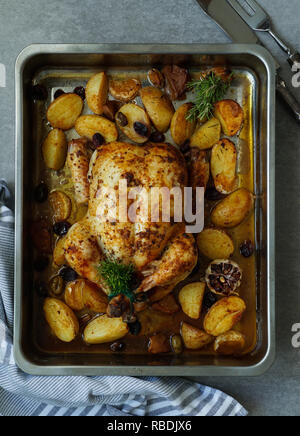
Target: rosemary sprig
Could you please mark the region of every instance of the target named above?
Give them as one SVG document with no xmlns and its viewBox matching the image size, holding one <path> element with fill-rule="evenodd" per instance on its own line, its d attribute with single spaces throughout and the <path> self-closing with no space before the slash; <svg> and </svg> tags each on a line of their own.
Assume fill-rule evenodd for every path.
<svg viewBox="0 0 300 436">
<path fill-rule="evenodd" d="M 131 284 L 135 270 L 134 265 L 125 265 L 118 262 L 107 259 L 100 263 L 98 268 L 98 272 L 105 281 L 109 287 L 110 291 L 109 298 L 112 299 L 120 294 L 126 295 L 132 304 L 135 299 L 135 295 L 132 290 Z"/>
<path fill-rule="evenodd" d="M 214 107 L 215 103 L 223 99 L 230 86 L 231 76 L 225 82 L 221 77 L 217 75 L 212 71 L 209 75 L 203 76 L 199 80 L 193 81 L 187 84 L 187 88 L 190 90 L 195 90 L 196 94 L 196 98 L 194 106 L 191 108 L 186 117 L 186 119 L 192 121 L 210 119 L 213 115 Z"/>
</svg>

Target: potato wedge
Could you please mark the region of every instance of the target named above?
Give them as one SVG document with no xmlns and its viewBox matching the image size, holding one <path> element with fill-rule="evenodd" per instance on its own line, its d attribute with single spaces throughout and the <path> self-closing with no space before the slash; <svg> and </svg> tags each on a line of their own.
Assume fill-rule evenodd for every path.
<svg viewBox="0 0 300 436">
<path fill-rule="evenodd" d="M 101 116 L 103 112 L 103 108 L 106 103 L 108 96 L 108 81 L 107 76 L 105 72 L 101 72 L 91 77 L 87 84 L 86 89 L 86 97 L 87 103 L 89 107 L 94 113 Z"/>
<path fill-rule="evenodd" d="M 214 337 L 195 327 L 187 323 L 183 322 L 181 326 L 181 334 L 185 347 L 188 349 L 196 350 L 201 349 L 210 344 L 214 341 Z"/>
<path fill-rule="evenodd" d="M 140 90 L 140 94 L 142 101 L 149 116 L 155 127 L 159 132 L 164 133 L 168 130 L 175 111 L 174 107 L 171 101 L 160 89 L 153 87 L 145 87 Z"/>
<path fill-rule="evenodd" d="M 224 138 L 214 145 L 211 155 L 211 171 L 213 178 L 216 190 L 223 194 L 228 194 L 234 191 L 237 187 L 237 178 L 236 174 L 237 158 L 237 153 L 235 145 L 229 140 Z"/>
<path fill-rule="evenodd" d="M 211 260 L 218 259 L 227 259 L 231 257 L 234 251 L 234 244 L 232 238 L 224 231 L 219 229 L 211 228 L 207 228 L 200 233 L 197 238 L 198 247 L 201 253 L 206 257 Z"/>
<path fill-rule="evenodd" d="M 58 129 L 53 129 L 48 135 L 44 142 L 42 146 L 42 152 L 45 163 L 48 168 L 52 169 L 57 171 L 64 167 L 67 155 L 67 140 L 65 134 L 62 130 Z"/>
<path fill-rule="evenodd" d="M 219 227 L 228 228 L 232 228 L 237 226 L 243 222 L 252 210 L 254 205 L 254 201 L 253 194 L 245 188 L 241 188 L 231 194 L 219 203 L 216 206 L 213 210 L 211 215 L 211 219 L 213 224 Z"/>
<path fill-rule="evenodd" d="M 50 204 L 53 214 L 53 218 L 54 222 L 58 222 L 67 220 L 70 217 L 72 209 L 72 204 L 71 200 L 68 195 L 61 191 L 53 191 L 49 196 L 49 200 Z"/>
<path fill-rule="evenodd" d="M 179 146 L 183 144 L 189 139 L 190 139 L 195 129 L 196 125 L 196 121 L 187 121 L 186 117 L 189 111 L 193 107 L 193 103 L 185 103 L 177 109 L 172 119 L 171 124 L 171 134 L 175 143 Z"/>
<path fill-rule="evenodd" d="M 66 304 L 74 310 L 79 311 L 85 308 L 89 309 L 96 313 L 105 313 L 108 305 L 108 300 L 107 295 L 102 292 L 96 285 L 83 279 L 78 279 L 78 280 L 68 283 L 67 287 L 66 287 L 64 296 Z"/>
<path fill-rule="evenodd" d="M 129 329 L 127 324 L 123 322 L 121 318 L 109 318 L 106 314 L 98 317 L 92 321 L 88 324 L 84 331 L 83 337 L 85 342 L 89 344 L 100 344 L 112 342 L 120 339 L 127 335 Z"/>
<path fill-rule="evenodd" d="M 201 282 L 195 282 L 197 283 L 192 283 L 188 285 L 181 289 L 179 293 L 179 302 L 181 306 L 184 313 L 188 316 L 193 319 L 199 319 L 201 312 L 203 300 L 204 297 L 206 284 Z"/>
<path fill-rule="evenodd" d="M 208 121 L 202 125 L 199 125 L 196 129 L 193 135 L 192 135 L 190 143 L 191 147 L 196 147 L 202 150 L 209 149 L 213 147 L 220 139 L 221 133 L 221 125 L 218 119 L 213 117 Z"/>
<path fill-rule="evenodd" d="M 152 354 L 156 354 L 167 353 L 171 351 L 170 338 L 167 336 L 161 333 L 158 334 L 151 337 L 150 338 L 148 346 L 148 352 Z"/>
<path fill-rule="evenodd" d="M 53 260 L 54 264 L 58 266 L 62 266 L 66 263 L 64 246 L 65 242 L 65 237 L 58 239 L 58 241 L 56 243 L 53 254 Z"/>
<path fill-rule="evenodd" d="M 142 86 L 140 80 L 132 78 L 129 78 L 124 80 L 115 80 L 111 79 L 109 82 L 109 91 L 112 96 L 117 100 L 124 102 L 129 102 L 135 98 L 138 94 L 141 87 Z"/>
<path fill-rule="evenodd" d="M 211 308 L 205 317 L 204 322 L 204 328 L 207 333 L 213 336 L 217 337 L 229 331 L 241 320 L 242 316 L 246 309 L 246 304 L 241 298 L 237 297 L 228 297 L 220 300 Z"/>
<path fill-rule="evenodd" d="M 123 133 L 130 139 L 136 143 L 141 144 L 145 143 L 149 139 L 151 132 L 151 123 L 149 118 L 145 110 L 141 107 L 137 105 L 132 103 L 128 103 L 120 108 L 116 115 L 116 121 L 118 126 Z"/>
<path fill-rule="evenodd" d="M 201 150 L 197 148 L 192 148 L 185 156 L 187 162 L 189 177 L 189 181 L 190 185 L 189 186 L 193 188 L 194 203 L 196 200 L 196 189 L 202 187 L 206 188 L 209 181 L 210 175 L 210 164 L 207 158 L 207 152 Z"/>
<path fill-rule="evenodd" d="M 228 99 L 229 100 L 223 100 L 215 104 L 215 108 L 214 115 L 220 122 L 222 126 L 223 133 L 227 136 L 233 136 L 237 134 L 240 130 L 244 121 L 244 113 L 241 107 L 236 101 Z"/>
<path fill-rule="evenodd" d="M 106 118 L 96 115 L 85 115 L 78 118 L 75 125 L 75 128 L 78 134 L 83 137 L 87 137 L 90 141 L 96 133 L 100 133 L 104 138 L 106 143 L 115 142 L 118 138 L 118 132 L 115 124 Z"/>
<path fill-rule="evenodd" d="M 67 94 L 63 94 L 52 102 L 48 109 L 47 114 L 47 118 L 49 122 L 53 128 L 57 128 L 63 130 L 68 130 L 74 127 L 75 123 L 77 119 L 80 115 L 83 109 L 84 104 L 82 98 L 76 94 L 71 93 Z"/>
<path fill-rule="evenodd" d="M 180 306 L 178 305 L 174 296 L 175 295 L 168 295 L 158 302 L 152 305 L 152 307 L 154 310 L 169 314 L 173 314 L 178 312 L 180 310 Z"/>
<path fill-rule="evenodd" d="M 240 333 L 236 331 L 230 331 L 220 336 L 215 340 L 214 347 L 214 351 L 222 355 L 237 355 L 241 354 L 245 347 L 245 336 Z"/>
<path fill-rule="evenodd" d="M 46 298 L 44 305 L 44 312 L 46 320 L 56 337 L 60 340 L 67 343 L 71 342 L 75 339 L 78 334 L 79 330 L 79 323 L 74 313 L 65 303 L 60 300 L 53 298 Z"/>
</svg>

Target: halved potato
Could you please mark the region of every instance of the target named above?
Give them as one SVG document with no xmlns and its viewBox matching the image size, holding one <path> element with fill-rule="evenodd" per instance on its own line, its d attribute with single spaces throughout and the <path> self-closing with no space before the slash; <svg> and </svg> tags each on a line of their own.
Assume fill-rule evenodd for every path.
<svg viewBox="0 0 300 436">
<path fill-rule="evenodd" d="M 53 128 L 56 128 L 64 130 L 68 130 L 74 127 L 75 123 L 77 119 L 80 115 L 83 109 L 84 104 L 82 98 L 76 94 L 70 93 L 68 94 L 64 94 L 59 97 L 52 102 L 48 109 L 47 114 L 47 118 Z"/>
<path fill-rule="evenodd" d="M 196 129 L 193 135 L 192 135 L 190 143 L 191 147 L 196 147 L 202 150 L 209 149 L 213 147 L 220 139 L 221 133 L 221 124 L 217 119 L 213 117 L 203 125 L 199 125 Z"/>
<path fill-rule="evenodd" d="M 97 313 L 105 313 L 108 305 L 108 300 L 107 295 L 102 292 L 96 285 L 86 280 L 82 279 L 77 280 L 69 283 L 66 288 L 64 297 L 66 304 L 74 310 L 79 311 L 85 308 L 89 309 Z"/>
<path fill-rule="evenodd" d="M 245 347 L 245 339 L 244 335 L 236 331 L 230 331 L 220 336 L 215 340 L 214 347 L 214 351 L 222 355 L 236 355 L 241 354 Z"/>
<path fill-rule="evenodd" d="M 65 165 L 67 154 L 67 140 L 65 134 L 62 130 L 58 129 L 53 129 L 48 135 L 44 142 L 42 146 L 42 152 L 45 163 L 48 168 L 58 171 Z"/>
<path fill-rule="evenodd" d="M 241 298 L 237 297 L 228 297 L 220 300 L 211 308 L 205 317 L 204 322 L 204 328 L 207 333 L 213 336 L 217 337 L 229 331 L 241 320 L 242 316 L 246 309 L 246 304 Z"/>
<path fill-rule="evenodd" d="M 229 136 L 233 136 L 237 134 L 240 130 L 242 126 L 244 119 L 244 113 L 242 108 L 236 101 L 228 99 L 229 100 L 223 100 L 215 104 L 215 108 L 214 115 L 220 122 L 222 126 L 222 129 L 225 135 Z"/>
<path fill-rule="evenodd" d="M 91 77 L 92 78 L 88 82 L 86 88 L 86 95 L 87 103 L 89 107 L 94 113 L 98 115 L 102 115 L 104 106 L 107 100 L 108 96 L 108 80 L 105 72 L 101 72 Z"/>
<path fill-rule="evenodd" d="M 180 304 L 184 313 L 193 319 L 199 319 L 201 312 L 203 300 L 204 297 L 206 284 L 202 282 L 195 282 L 197 283 L 192 283 L 188 285 L 181 289 L 178 296 Z"/>
<path fill-rule="evenodd" d="M 231 194 L 219 203 L 216 206 L 213 210 L 211 215 L 211 219 L 213 224 L 219 227 L 228 228 L 232 228 L 237 226 L 244 221 L 249 214 L 253 210 L 254 201 L 253 194 L 245 188 L 241 188 Z"/>
<path fill-rule="evenodd" d="M 231 257 L 234 251 L 234 244 L 232 238 L 224 231 L 219 229 L 211 228 L 207 228 L 200 233 L 197 238 L 198 247 L 201 253 L 206 257 L 212 260 L 217 259 L 227 259 Z"/>
<path fill-rule="evenodd" d="M 109 91 L 112 96 L 117 100 L 122 101 L 127 103 L 135 98 L 138 94 L 141 87 L 141 83 L 139 79 L 129 78 L 128 79 L 118 80 L 111 79 L 109 82 Z"/>
<path fill-rule="evenodd" d="M 115 124 L 111 121 L 106 118 L 96 115 L 85 115 L 80 117 L 79 117 L 75 124 L 75 128 L 78 134 L 83 137 L 87 137 L 91 141 L 96 133 L 100 133 L 104 138 L 106 143 L 115 142 L 118 138 L 118 131 Z"/>
<path fill-rule="evenodd" d="M 211 171 L 214 181 L 215 187 L 220 193 L 225 194 L 229 194 L 237 188 L 236 165 L 237 167 L 237 153 L 235 145 L 229 140 L 224 138 L 214 145 L 211 155 Z"/>
<path fill-rule="evenodd" d="M 70 217 L 72 209 L 72 204 L 71 200 L 68 195 L 61 191 L 54 191 L 50 194 L 49 199 L 50 205 L 52 209 L 53 213 L 53 218 L 55 222 L 65 221 L 66 220 Z"/>
<path fill-rule="evenodd" d="M 66 261 L 65 256 L 64 243 L 65 245 L 65 237 L 59 239 L 58 240 L 55 246 L 53 254 L 53 260 L 56 266 L 61 266 L 65 265 Z"/>
<path fill-rule="evenodd" d="M 52 330 L 57 338 L 64 342 L 68 343 L 73 341 L 76 337 L 79 331 L 79 323 L 75 315 L 71 309 L 63 302 L 57 299 L 53 298 L 46 298 L 44 305 L 44 312 L 46 320 Z"/>
<path fill-rule="evenodd" d="M 174 296 L 175 295 L 168 295 L 158 302 L 152 305 L 152 309 L 165 313 L 172 314 L 177 313 L 180 309 L 179 305 L 178 305 Z"/>
<path fill-rule="evenodd" d="M 188 121 L 186 117 L 188 113 L 193 106 L 193 103 L 185 103 L 177 109 L 172 119 L 171 124 L 171 134 L 175 143 L 179 146 L 185 143 L 189 139 L 190 139 L 195 129 L 196 125 L 196 121 Z"/>
<path fill-rule="evenodd" d="M 128 325 L 122 321 L 122 318 L 109 318 L 106 314 L 98 317 L 92 321 L 88 324 L 84 331 L 83 337 L 85 342 L 89 344 L 100 344 L 112 342 L 120 339 L 127 335 L 129 331 Z"/>
<path fill-rule="evenodd" d="M 159 132 L 164 133 L 168 130 L 175 111 L 174 107 L 171 101 L 160 89 L 153 87 L 145 87 L 140 90 L 140 95 L 143 103 L 149 116 L 155 127 Z"/>
<path fill-rule="evenodd" d="M 183 322 L 181 326 L 181 334 L 185 347 L 188 349 L 196 350 L 201 349 L 210 344 L 214 341 L 214 337 L 199 329 L 187 323 Z"/>
<path fill-rule="evenodd" d="M 133 103 L 129 103 L 122 106 L 116 115 L 116 120 L 117 124 L 122 132 L 130 139 L 135 142 L 139 144 L 143 144 L 149 139 L 151 132 L 151 123 L 149 118 L 145 110 L 141 107 Z"/>
</svg>

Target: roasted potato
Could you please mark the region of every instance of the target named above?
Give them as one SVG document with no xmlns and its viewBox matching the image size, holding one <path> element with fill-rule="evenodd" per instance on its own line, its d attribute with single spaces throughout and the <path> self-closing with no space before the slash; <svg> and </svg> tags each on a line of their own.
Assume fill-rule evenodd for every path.
<svg viewBox="0 0 300 436">
<path fill-rule="evenodd" d="M 193 107 L 193 103 L 185 103 L 177 109 L 172 119 L 171 124 L 171 134 L 175 143 L 179 146 L 183 144 L 189 139 L 190 139 L 195 129 L 196 125 L 196 121 L 188 121 L 186 117 L 189 111 Z"/>
<path fill-rule="evenodd" d="M 44 312 L 46 320 L 52 330 L 57 338 L 62 341 L 67 343 L 71 342 L 75 339 L 78 334 L 79 330 L 79 323 L 74 313 L 65 303 L 60 300 L 53 298 L 46 298 L 44 305 Z"/>
<path fill-rule="evenodd" d="M 168 295 L 158 302 L 152 305 L 152 307 L 154 310 L 169 314 L 173 314 L 178 312 L 180 309 L 179 305 L 178 305 L 174 296 L 175 295 Z"/>
<path fill-rule="evenodd" d="M 139 79 L 129 78 L 127 79 L 119 80 L 115 80 L 111 79 L 109 82 L 109 92 L 115 99 L 126 103 L 132 101 L 138 94 L 141 87 L 141 83 Z"/>
<path fill-rule="evenodd" d="M 148 352 L 153 354 L 157 354 L 166 353 L 170 352 L 171 350 L 170 340 L 169 337 L 161 333 L 158 334 L 151 337 L 150 338 L 148 346 Z"/>
<path fill-rule="evenodd" d="M 237 153 L 235 145 L 229 140 L 224 138 L 214 145 L 211 155 L 211 170 L 216 190 L 223 194 L 229 194 L 237 188 L 237 178 L 236 174 L 237 158 Z"/>
<path fill-rule="evenodd" d="M 219 229 L 211 228 L 207 228 L 200 233 L 197 238 L 198 247 L 201 253 L 206 257 L 212 260 L 217 259 L 228 259 L 233 254 L 234 250 L 234 244 L 232 238 L 224 231 Z"/>
<path fill-rule="evenodd" d="M 89 344 L 100 344 L 112 342 L 120 339 L 127 335 L 129 329 L 127 324 L 122 321 L 122 318 L 109 318 L 106 314 L 98 317 L 89 323 L 86 327 L 84 331 L 83 337 L 85 342 Z"/>
<path fill-rule="evenodd" d="M 196 189 L 202 187 L 206 189 L 210 176 L 210 165 L 208 160 L 206 151 L 199 150 L 198 148 L 192 148 L 185 156 L 187 162 L 189 177 L 190 187 L 194 188 L 193 189 L 194 203 L 196 198 Z"/>
<path fill-rule="evenodd" d="M 190 143 L 191 147 L 196 147 L 202 150 L 209 149 L 213 147 L 220 139 L 221 133 L 221 125 L 219 121 L 215 118 L 211 118 L 211 119 L 203 124 L 198 126 L 195 131 L 191 138 Z"/>
<path fill-rule="evenodd" d="M 88 82 L 86 88 L 86 97 L 87 103 L 92 112 L 98 115 L 102 115 L 103 111 L 103 108 L 106 103 L 108 96 L 108 80 L 105 72 L 101 72 L 91 77 L 92 78 Z"/>
<path fill-rule="evenodd" d="M 58 266 L 62 266 L 66 263 L 64 246 L 65 242 L 65 237 L 58 239 L 58 241 L 56 243 L 53 254 L 53 260 L 54 264 Z"/>
<path fill-rule="evenodd" d="M 245 336 L 240 333 L 236 331 L 230 331 L 220 336 L 215 340 L 214 347 L 214 351 L 222 355 L 236 355 L 241 354 L 245 347 Z"/>
<path fill-rule="evenodd" d="M 207 333 L 213 336 L 217 337 L 229 331 L 241 320 L 242 316 L 246 309 L 246 304 L 240 297 L 232 297 L 224 298 L 218 301 L 209 311 L 205 317 L 204 322 L 204 328 Z"/>
<path fill-rule="evenodd" d="M 201 349 L 210 344 L 214 341 L 214 337 L 195 327 L 187 323 L 183 322 L 181 326 L 181 334 L 185 347 L 188 349 L 196 350 Z"/>
<path fill-rule="evenodd" d="M 199 319 L 201 312 L 203 300 L 204 297 L 206 284 L 201 282 L 195 282 L 197 283 L 192 283 L 188 285 L 181 289 L 178 296 L 180 304 L 184 313 L 188 316 L 193 319 Z"/>
<path fill-rule="evenodd" d="M 48 168 L 52 169 L 57 171 L 64 167 L 67 155 L 67 140 L 65 134 L 62 130 L 58 129 L 53 129 L 48 135 L 44 142 L 42 146 L 42 152 L 45 163 Z"/>
<path fill-rule="evenodd" d="M 74 310 L 79 311 L 85 308 L 89 309 L 97 313 L 105 313 L 108 305 L 108 299 L 106 295 L 94 284 L 83 279 L 78 279 L 78 280 L 68 283 L 67 287 L 66 287 L 64 296 L 66 304 Z"/>
<path fill-rule="evenodd" d="M 211 215 L 211 219 L 213 224 L 219 227 L 228 228 L 232 228 L 237 226 L 244 221 L 253 209 L 254 201 L 253 194 L 245 188 L 241 188 L 231 194 L 219 203 L 216 206 L 213 210 Z"/>
<path fill-rule="evenodd" d="M 149 70 L 147 77 L 150 84 L 155 87 L 158 88 L 162 89 L 164 87 L 165 83 L 165 79 L 163 75 L 160 71 L 155 68 L 151 68 L 153 69 Z"/>
<path fill-rule="evenodd" d="M 170 100 L 160 89 L 153 87 L 145 87 L 140 90 L 140 94 L 142 101 L 149 116 L 155 127 L 159 132 L 164 133 L 168 130 L 172 119 L 175 112 L 174 106 Z"/>
<path fill-rule="evenodd" d="M 115 124 L 106 118 L 96 115 L 84 115 L 79 117 L 75 124 L 75 128 L 78 134 L 83 137 L 87 137 L 90 140 L 92 140 L 94 135 L 99 132 L 104 138 L 106 143 L 113 142 L 118 139 L 118 132 Z"/>
<path fill-rule="evenodd" d="M 130 139 L 136 143 L 141 144 L 145 143 L 149 139 L 151 132 L 151 123 L 149 118 L 145 110 L 141 107 L 133 103 L 128 103 L 120 108 L 116 115 L 116 120 L 117 124 L 122 132 Z"/>
<path fill-rule="evenodd" d="M 227 136 L 233 136 L 237 134 L 240 130 L 244 121 L 244 114 L 243 110 L 239 104 L 236 101 L 228 99 L 230 100 L 224 100 L 217 102 L 215 106 L 214 115 L 220 122 L 222 126 L 223 133 Z"/>
<path fill-rule="evenodd" d="M 82 98 L 76 94 L 71 93 L 67 94 L 63 94 L 52 102 L 48 109 L 47 114 L 47 118 L 52 127 L 63 130 L 68 130 L 74 127 L 75 123 L 77 119 L 80 115 L 83 109 L 84 104 Z"/>
<path fill-rule="evenodd" d="M 50 194 L 49 199 L 50 204 L 53 214 L 53 218 L 54 222 L 58 222 L 67 220 L 70 217 L 72 209 L 72 204 L 71 200 L 68 195 L 61 191 L 54 191 Z"/>
</svg>

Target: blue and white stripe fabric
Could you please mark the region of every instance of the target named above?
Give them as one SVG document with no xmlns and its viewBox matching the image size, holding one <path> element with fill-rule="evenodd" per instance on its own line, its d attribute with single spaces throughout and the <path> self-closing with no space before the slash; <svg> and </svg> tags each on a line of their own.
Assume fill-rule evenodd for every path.
<svg viewBox="0 0 300 436">
<path fill-rule="evenodd" d="M 0 416 L 243 416 L 247 415 L 245 409 L 231 397 L 217 390 L 179 378 L 171 377 L 158 378 L 148 377 L 141 378 L 125 377 L 45 377 L 29 376 L 17 368 L 14 361 L 12 348 L 13 322 L 13 270 L 14 240 L 13 213 L 6 207 L 0 204 Z M 0 180 L 0 198 L 3 191 L 2 187 L 7 190 L 6 184 Z M 7 191 L 4 196 L 7 200 Z"/>
</svg>

